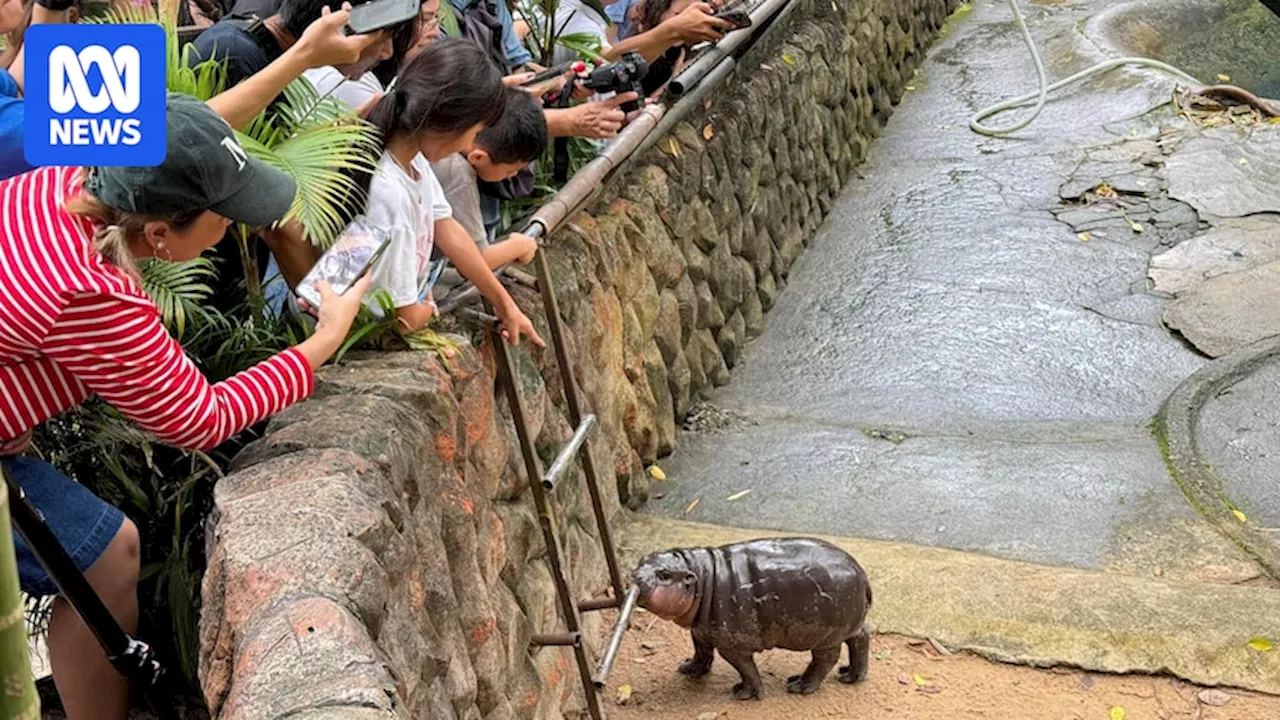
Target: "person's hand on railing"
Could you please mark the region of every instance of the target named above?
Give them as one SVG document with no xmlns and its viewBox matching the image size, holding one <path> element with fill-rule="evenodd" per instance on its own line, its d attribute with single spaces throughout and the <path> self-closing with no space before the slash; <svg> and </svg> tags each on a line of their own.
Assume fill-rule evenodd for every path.
<svg viewBox="0 0 1280 720">
<path fill-rule="evenodd" d="M 677 44 L 693 45 L 704 42 L 714 42 L 720 40 L 726 32 L 734 27 L 733 22 L 714 17 L 715 10 L 709 2 L 696 2 L 677 15 L 663 22 L 659 27 L 665 30 Z"/>
</svg>

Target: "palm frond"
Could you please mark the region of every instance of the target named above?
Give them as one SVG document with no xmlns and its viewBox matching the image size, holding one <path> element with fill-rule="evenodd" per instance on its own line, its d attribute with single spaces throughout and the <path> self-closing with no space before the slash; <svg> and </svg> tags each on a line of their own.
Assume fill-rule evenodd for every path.
<svg viewBox="0 0 1280 720">
<path fill-rule="evenodd" d="M 83 18 L 80 22 L 98 24 L 160 24 L 166 33 L 166 89 L 171 92 L 185 93 L 206 101 L 223 91 L 226 82 L 225 61 L 207 60 L 192 66 L 191 61 L 194 48 L 190 45 L 183 45 L 178 38 L 176 20 L 167 17 L 163 22 L 155 7 L 148 3 L 140 5 L 116 4 L 101 15 Z"/>
<path fill-rule="evenodd" d="M 344 119 L 305 129 L 274 146 L 265 145 L 248 136 L 241 136 L 241 142 L 248 153 L 282 170 L 291 176 L 297 184 L 297 192 L 286 218 L 300 221 L 309 240 L 326 250 L 346 225 L 343 209 L 349 197 L 359 190 L 350 172 L 373 172 L 379 148 L 369 125 Z"/>
<path fill-rule="evenodd" d="M 200 258 L 184 262 L 168 262 L 149 258 L 138 261 L 143 288 L 159 308 L 165 324 L 178 339 L 182 338 L 190 318 L 206 316 L 202 304 L 213 296 L 213 291 L 210 285 L 216 274 L 212 264 L 208 259 Z"/>
<path fill-rule="evenodd" d="M 459 20 L 455 10 L 450 2 L 442 2 L 439 7 L 438 14 L 442 28 L 445 34 L 451 37 L 459 37 L 461 34 L 459 26 Z"/>
</svg>

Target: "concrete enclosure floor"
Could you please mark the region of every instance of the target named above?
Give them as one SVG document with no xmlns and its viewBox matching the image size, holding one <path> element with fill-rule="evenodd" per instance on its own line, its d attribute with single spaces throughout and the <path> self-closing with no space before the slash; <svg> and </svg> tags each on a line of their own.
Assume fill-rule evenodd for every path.
<svg viewBox="0 0 1280 720">
<path fill-rule="evenodd" d="M 1259 576 L 1257 564 L 1204 523 L 1171 480 L 1148 425 L 1165 397 L 1205 359 L 1159 323 L 1166 301 L 1145 289 L 1149 258 L 1168 240 L 1156 229 L 1083 233 L 1064 214 L 1075 208 L 1069 186 L 1088 181 L 1081 169 L 1101 154 L 1115 177 L 1155 173 L 1149 160 L 1123 149 L 1159 138 L 1159 107 L 1169 103 L 1175 84 L 1165 76 L 1123 70 L 1083 84 L 1051 100 L 1039 122 L 1009 138 L 989 138 L 970 132 L 966 120 L 976 109 L 1033 88 L 1035 73 L 1005 2 L 975 4 L 955 17 L 823 229 L 796 265 L 763 334 L 748 347 L 730 385 L 711 395 L 714 431 L 685 432 L 675 455 L 662 464 L 670 481 L 655 484 L 648 512 L 699 522 L 879 539 L 981 552 L 1004 558 L 1086 569 L 1113 569 L 1200 581 L 1246 582 Z M 1117 2 L 1089 1 L 1025 5 L 1028 23 L 1054 78 L 1064 77 L 1104 57 L 1082 30 L 1091 16 Z M 1190 209 L 1153 196 L 1151 213 Z"/>
</svg>

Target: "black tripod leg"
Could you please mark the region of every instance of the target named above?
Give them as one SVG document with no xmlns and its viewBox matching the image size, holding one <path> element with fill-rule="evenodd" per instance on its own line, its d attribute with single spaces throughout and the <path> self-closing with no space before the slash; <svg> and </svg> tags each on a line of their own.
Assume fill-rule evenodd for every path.
<svg viewBox="0 0 1280 720">
<path fill-rule="evenodd" d="M 57 587 L 61 596 L 75 611 L 95 635 L 113 666 L 145 694 L 149 703 L 161 718 L 177 718 L 172 703 L 154 696 L 163 669 L 155 659 L 153 651 L 146 643 L 131 637 L 121 628 L 72 559 L 7 470 L 0 464 L 9 493 L 11 518 L 14 527 Z"/>
</svg>

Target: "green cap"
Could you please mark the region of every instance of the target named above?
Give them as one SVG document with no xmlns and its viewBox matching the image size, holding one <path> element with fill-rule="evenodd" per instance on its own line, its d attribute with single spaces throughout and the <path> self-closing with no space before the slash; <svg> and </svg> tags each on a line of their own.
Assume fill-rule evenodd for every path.
<svg viewBox="0 0 1280 720">
<path fill-rule="evenodd" d="M 87 188 L 97 199 L 118 210 L 147 215 L 169 215 L 207 208 L 234 221 L 254 226 L 266 226 L 282 218 L 294 200 L 297 185 L 286 173 L 248 155 L 240 144 L 232 128 L 204 102 L 185 94 L 168 93 L 166 101 L 166 157 L 160 165 L 152 167 L 95 167 L 89 173 Z"/>
</svg>

